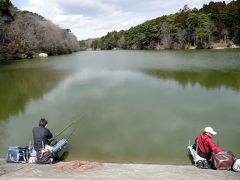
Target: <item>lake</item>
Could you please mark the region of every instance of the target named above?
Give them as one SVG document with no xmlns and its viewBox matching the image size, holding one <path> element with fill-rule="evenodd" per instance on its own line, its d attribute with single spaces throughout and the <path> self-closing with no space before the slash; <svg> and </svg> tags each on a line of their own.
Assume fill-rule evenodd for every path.
<svg viewBox="0 0 240 180">
<path fill-rule="evenodd" d="M 240 145 L 239 141 L 240 131 L 240 49 L 230 50 L 188 50 L 166 51 L 89 51 L 79 52 L 69 55 L 50 57 L 46 59 L 39 59 L 0 63 L 0 156 L 4 157 L 9 146 L 28 145 L 32 138 L 32 127 L 37 126 L 39 118 L 45 117 L 48 121 L 48 128 L 55 134 L 74 121 L 73 125 L 61 134 L 58 139 L 69 137 L 67 160 L 77 159 L 104 162 L 137 163 L 184 164 L 192 163 L 187 155 L 187 147 L 189 140 L 193 142 L 196 136 L 207 126 L 212 126 L 218 133 L 214 138 L 215 142 L 226 151 L 232 151 L 238 158 L 240 154 Z"/>
</svg>

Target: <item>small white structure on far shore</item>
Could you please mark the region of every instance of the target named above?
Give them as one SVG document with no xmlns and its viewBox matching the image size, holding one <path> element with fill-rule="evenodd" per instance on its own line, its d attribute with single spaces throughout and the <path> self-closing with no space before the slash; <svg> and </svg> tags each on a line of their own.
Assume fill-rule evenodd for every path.
<svg viewBox="0 0 240 180">
<path fill-rule="evenodd" d="M 44 58 L 48 57 L 48 54 L 46 53 L 39 53 L 39 57 Z"/>
</svg>

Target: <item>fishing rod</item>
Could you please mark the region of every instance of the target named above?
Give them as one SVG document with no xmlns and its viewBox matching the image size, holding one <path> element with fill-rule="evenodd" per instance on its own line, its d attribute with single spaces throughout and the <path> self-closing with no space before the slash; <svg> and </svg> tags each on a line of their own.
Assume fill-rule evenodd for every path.
<svg viewBox="0 0 240 180">
<path fill-rule="evenodd" d="M 75 126 L 75 127 L 72 131 L 67 138 L 68 141 L 72 135 L 73 135 L 77 128 L 77 126 Z M 85 113 L 84 115 L 78 120 L 83 119 L 84 116 L 85 118 Z"/>
<path fill-rule="evenodd" d="M 69 140 L 72 136 L 76 130 L 77 128 L 77 126 L 75 126 L 71 133 L 69 135 L 66 139 L 68 142 Z M 128 160 L 124 158 L 120 158 L 121 161 L 124 161 L 128 163 L 134 164 L 135 162 Z M 84 117 L 85 115 L 85 114 L 79 119 L 78 120 L 78 121 Z M 116 158 L 117 157 L 112 155 L 112 157 Z M 117 159 L 119 159 L 118 157 Z"/>
<path fill-rule="evenodd" d="M 60 135 L 66 130 L 72 126 L 72 125 L 81 119 L 85 116 L 85 114 L 81 116 L 82 117 L 77 120 L 77 121 L 75 120 L 73 121 L 69 124 L 63 129 L 58 133 L 55 135 L 54 139 Z"/>
<path fill-rule="evenodd" d="M 69 141 L 70 137 L 73 135 L 77 128 L 78 127 L 75 127 L 72 132 L 71 132 L 67 138 L 67 141 Z"/>
<path fill-rule="evenodd" d="M 74 121 L 73 121 L 69 124 L 63 129 L 58 133 L 55 135 L 54 139 L 60 135 L 66 130 L 70 127 L 76 122 Z"/>
</svg>

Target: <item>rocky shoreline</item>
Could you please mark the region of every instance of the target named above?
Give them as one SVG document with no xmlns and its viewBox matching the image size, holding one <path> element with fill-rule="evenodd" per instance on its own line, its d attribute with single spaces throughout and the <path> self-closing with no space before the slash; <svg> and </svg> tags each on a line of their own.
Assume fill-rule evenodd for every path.
<svg viewBox="0 0 240 180">
<path fill-rule="evenodd" d="M 110 179 L 166 179 L 189 180 L 195 179 L 204 180 L 216 180 L 214 179 L 223 180 L 237 180 L 240 178 L 240 174 L 232 171 L 220 171 L 208 169 L 199 169 L 192 165 L 170 165 L 148 164 L 125 164 L 103 163 L 80 161 L 61 162 L 51 165 L 24 164 L 6 163 L 4 159 L 0 159 L 0 179 L 105 179 L 103 180 Z M 61 168 L 66 166 L 67 164 L 69 168 Z"/>
</svg>

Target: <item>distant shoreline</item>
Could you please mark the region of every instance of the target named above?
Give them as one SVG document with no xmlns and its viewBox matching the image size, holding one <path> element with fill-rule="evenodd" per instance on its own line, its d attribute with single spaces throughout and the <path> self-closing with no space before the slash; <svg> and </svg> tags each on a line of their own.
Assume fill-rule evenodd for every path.
<svg viewBox="0 0 240 180">
<path fill-rule="evenodd" d="M 135 50 L 138 51 L 162 51 L 167 50 L 171 51 L 178 50 L 220 50 L 235 49 L 240 49 L 240 46 L 234 45 L 233 47 L 229 47 L 215 46 L 211 48 L 207 48 L 199 49 L 195 47 L 184 48 L 174 49 L 163 49 L 165 48 L 157 49 L 124 49 L 116 48 L 115 50 L 115 48 L 110 50 L 110 51 L 121 50 L 132 51 L 130 50 L 135 51 Z M 81 50 L 79 51 L 105 51 L 105 49 L 101 50 L 103 49 L 97 49 L 87 48 L 89 49 Z M 106 51 L 108 51 L 107 49 Z"/>
<path fill-rule="evenodd" d="M 214 46 L 213 48 L 198 49 L 195 47 L 188 48 L 182 49 L 120 49 L 102 50 L 98 49 L 96 50 L 89 48 L 89 49 L 77 51 L 69 54 L 64 54 L 54 55 L 42 58 L 38 56 L 36 56 L 29 58 L 22 58 L 10 59 L 6 59 L 0 60 L 0 65 L 12 63 L 16 62 L 25 61 L 29 60 L 30 61 L 34 59 L 35 60 L 40 59 L 44 60 L 45 58 L 47 61 L 48 57 L 60 56 L 65 55 L 69 55 L 75 53 L 86 51 L 116 51 L 120 50 L 125 51 L 167 51 L 165 50 L 170 51 L 187 50 L 185 51 L 194 50 L 221 50 L 240 49 L 240 46 L 236 46 L 236 45 L 232 47 L 231 47 Z"/>
</svg>

